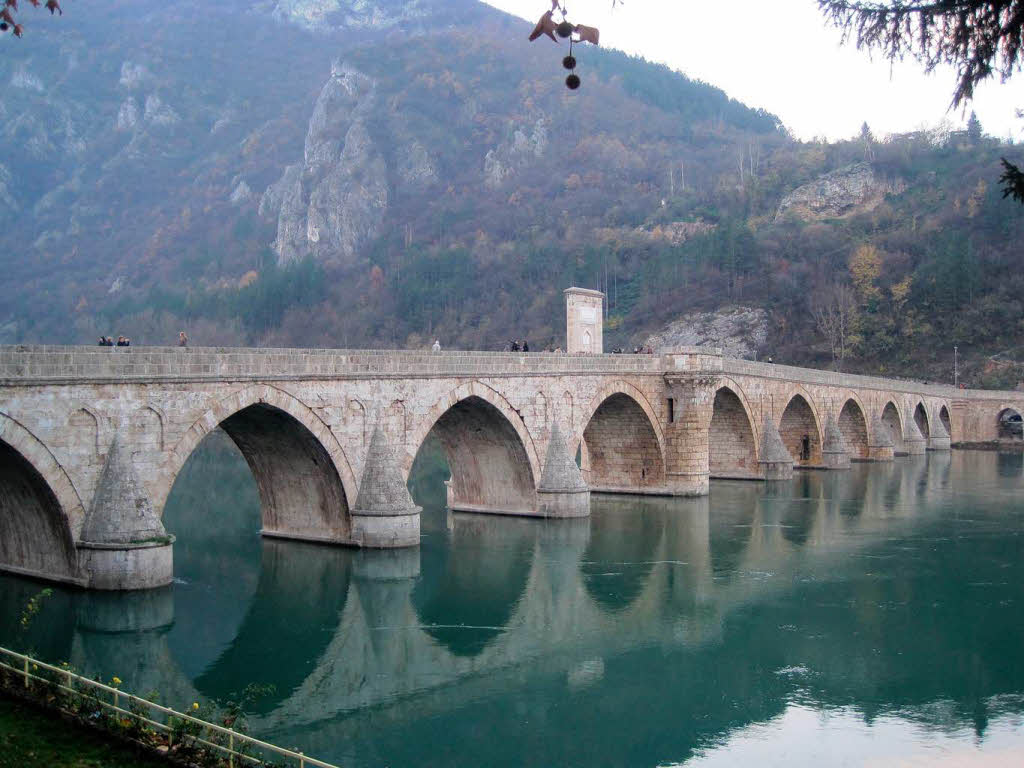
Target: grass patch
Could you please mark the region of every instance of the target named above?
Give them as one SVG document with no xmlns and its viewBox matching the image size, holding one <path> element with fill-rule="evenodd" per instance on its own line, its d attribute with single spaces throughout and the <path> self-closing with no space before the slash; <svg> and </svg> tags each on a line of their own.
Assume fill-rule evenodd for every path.
<svg viewBox="0 0 1024 768">
<path fill-rule="evenodd" d="M 29 705 L 0 695 L 0 768 L 167 768 L 169 763 L 153 757 L 140 755 L 128 746 L 115 742 L 111 738 L 56 716 L 46 714 Z"/>
</svg>

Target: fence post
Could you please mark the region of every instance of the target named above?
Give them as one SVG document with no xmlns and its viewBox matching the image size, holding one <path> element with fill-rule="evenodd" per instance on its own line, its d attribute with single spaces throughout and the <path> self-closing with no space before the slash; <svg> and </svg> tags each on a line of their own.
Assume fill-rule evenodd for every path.
<svg viewBox="0 0 1024 768">
<path fill-rule="evenodd" d="M 24 686 L 27 690 L 29 686 L 29 662 L 28 657 L 24 657 Z"/>
<path fill-rule="evenodd" d="M 300 768 L 305 768 L 305 764 L 304 755 L 302 752 L 299 752 L 300 762 Z"/>
<path fill-rule="evenodd" d="M 229 768 L 234 768 L 234 735 L 233 729 L 229 731 Z"/>
</svg>

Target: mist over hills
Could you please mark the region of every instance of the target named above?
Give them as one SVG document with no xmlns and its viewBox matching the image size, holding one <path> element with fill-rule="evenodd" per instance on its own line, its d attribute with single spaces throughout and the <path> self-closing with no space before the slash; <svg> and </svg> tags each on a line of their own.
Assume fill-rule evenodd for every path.
<svg viewBox="0 0 1024 768">
<path fill-rule="evenodd" d="M 447 347 L 498 348 L 511 337 L 528 337 L 536 349 L 563 335 L 562 289 L 573 283 L 609 291 L 608 345 L 631 345 L 682 313 L 737 305 L 765 309 L 771 327 L 761 351 L 792 362 L 828 365 L 831 351 L 813 315 L 838 284 L 850 287 L 854 325 L 846 368 L 940 375 L 943 348 L 956 342 L 984 356 L 1021 344 L 1024 326 L 1020 264 L 1021 209 L 999 195 L 998 158 L 1022 159 L 1021 151 L 975 133 L 926 131 L 881 141 L 868 136 L 832 144 L 794 142 L 776 117 L 658 65 L 585 45 L 577 50 L 582 89 L 566 90 L 560 48 L 546 40 L 527 43 L 528 24 L 471 0 L 132 1 L 73 8 L 59 21 L 33 17 L 23 40 L 3 39 L 0 54 L 0 243 L 0 342 L 91 342 L 97 335 L 127 333 L 138 343 L 169 343 L 186 327 L 194 343 L 338 346 L 418 346 L 439 337 Z"/>
</svg>

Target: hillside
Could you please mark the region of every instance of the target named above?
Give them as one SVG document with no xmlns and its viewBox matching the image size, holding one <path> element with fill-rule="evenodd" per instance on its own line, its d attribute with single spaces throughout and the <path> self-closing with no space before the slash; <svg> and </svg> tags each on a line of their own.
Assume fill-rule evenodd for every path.
<svg viewBox="0 0 1024 768">
<path fill-rule="evenodd" d="M 828 366 L 833 355 L 815 315 L 838 293 L 853 321 L 845 368 L 944 377 L 953 343 L 976 361 L 1024 342 L 1020 263 L 1021 207 L 1000 199 L 998 157 L 1023 155 L 986 137 L 926 132 L 878 141 L 865 137 L 835 144 L 793 142 L 773 115 L 737 103 L 719 90 L 639 59 L 589 47 L 578 52 L 583 88 L 572 93 L 562 85 L 561 53 L 550 41 L 526 42 L 527 24 L 471 0 L 287 0 L 267 1 L 133 0 L 32 24 L 24 41 L 3 40 L 0 66 L 0 258 L 0 341 L 91 342 L 97 335 L 127 333 L 138 343 L 168 343 L 185 327 L 194 343 L 339 346 L 419 346 L 438 336 L 447 347 L 499 348 L 511 337 L 528 337 L 536 348 L 562 336 L 562 288 L 574 283 L 608 290 L 608 346 L 630 345 L 682 313 L 734 305 L 762 307 L 772 320 L 762 352 L 790 362 Z"/>
</svg>

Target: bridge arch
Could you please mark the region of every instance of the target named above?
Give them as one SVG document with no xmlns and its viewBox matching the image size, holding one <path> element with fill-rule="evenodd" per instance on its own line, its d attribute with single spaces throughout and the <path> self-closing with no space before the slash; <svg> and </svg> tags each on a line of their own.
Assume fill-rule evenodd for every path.
<svg viewBox="0 0 1024 768">
<path fill-rule="evenodd" d="M 944 402 L 939 408 L 938 417 L 945 429 L 947 434 L 952 440 L 952 429 L 949 411 L 947 406 Z"/>
<path fill-rule="evenodd" d="M 904 433 L 903 418 L 895 399 L 890 398 L 884 403 L 880 417 L 881 423 L 888 428 L 892 438 L 894 454 L 905 454 L 907 451 L 904 441 Z"/>
<path fill-rule="evenodd" d="M 921 433 L 927 441 L 930 436 L 930 418 L 926 407 L 923 401 L 918 401 L 913 412 L 913 417 Z"/>
<path fill-rule="evenodd" d="M 1005 407 L 998 412 L 996 420 L 996 432 L 998 440 L 1019 440 L 1024 439 L 1024 423 L 1022 411 L 1012 407 Z"/>
<path fill-rule="evenodd" d="M 268 385 L 254 385 L 236 392 L 220 401 L 193 423 L 167 457 L 154 496 L 154 502 L 161 515 L 170 490 L 185 463 L 205 436 L 218 427 L 222 428 L 238 447 L 249 466 L 258 486 L 264 532 L 305 539 L 335 541 L 347 539 L 350 529 L 349 506 L 356 496 L 355 478 L 343 450 L 328 426 L 298 399 L 286 392 Z"/>
<path fill-rule="evenodd" d="M 585 476 L 592 487 L 598 489 L 633 490 L 663 488 L 665 484 L 665 440 L 658 417 L 646 397 L 639 389 L 623 381 L 617 381 L 606 386 L 593 398 L 585 411 L 579 427 L 582 431 L 575 434 L 571 447 L 580 445 Z"/>
<path fill-rule="evenodd" d="M 0 411 L 0 568 L 65 581 L 79 582 L 75 541 L 84 519 L 84 507 L 69 477 L 49 449 L 18 421 Z"/>
<path fill-rule="evenodd" d="M 779 421 L 779 432 L 786 447 L 797 465 L 806 466 L 819 466 L 822 462 L 822 428 L 820 416 L 810 395 L 800 386 L 791 391 Z"/>
<path fill-rule="evenodd" d="M 758 478 L 758 432 L 748 403 L 742 389 L 734 382 L 729 380 L 719 386 L 715 393 L 709 431 L 709 466 L 711 476 L 727 478 Z"/>
<path fill-rule="evenodd" d="M 852 458 L 868 459 L 870 455 L 867 418 L 865 409 L 857 396 L 851 393 L 846 398 L 838 414 L 838 426 Z"/>
<path fill-rule="evenodd" d="M 501 394 L 477 381 L 460 386 L 436 404 L 415 431 L 409 445 L 415 449 L 412 453 L 406 452 L 403 468 L 407 474 L 429 433 L 436 435 L 447 457 L 451 474 L 451 494 L 455 509 L 521 513 L 535 513 L 537 509 L 536 483 L 540 475 L 540 464 L 534 442 L 521 416 Z"/>
</svg>

